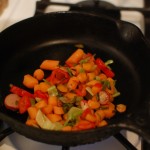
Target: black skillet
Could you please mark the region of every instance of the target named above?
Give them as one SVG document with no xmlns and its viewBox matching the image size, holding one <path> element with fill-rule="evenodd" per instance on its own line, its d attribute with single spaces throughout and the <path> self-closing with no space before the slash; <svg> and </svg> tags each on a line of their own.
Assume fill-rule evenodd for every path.
<svg viewBox="0 0 150 150">
<path fill-rule="evenodd" d="M 150 122 L 150 103 L 149 84 L 150 86 L 149 73 L 150 47 L 140 30 L 135 26 L 129 23 L 117 20 L 110 19 L 105 16 L 97 16 L 93 14 L 74 12 L 63 12 L 51 13 L 44 15 L 27 19 L 9 27 L 0 34 L 0 87 L 0 118 L 10 125 L 13 130 L 31 139 L 42 142 L 56 145 L 71 146 L 97 142 L 107 138 L 115 134 L 124 129 L 133 131 L 143 137 L 143 139 L 150 143 L 150 130 L 149 126 Z M 9 84 L 11 83 L 24 88 L 22 84 L 23 75 L 27 73 L 33 73 L 33 70 L 38 67 L 42 60 L 47 59 L 58 59 L 63 64 L 66 59 L 73 52 L 83 44 L 85 52 L 96 54 L 96 58 L 100 56 L 103 60 L 113 59 L 115 63 L 111 66 L 116 74 L 115 78 L 117 81 L 117 89 L 121 92 L 121 96 L 116 99 L 114 103 L 123 103 L 127 105 L 127 112 L 123 114 L 118 114 L 113 118 L 109 120 L 109 125 L 105 127 L 90 130 L 75 132 L 48 131 L 26 126 L 24 123 L 26 119 L 27 115 L 21 115 L 15 112 L 10 111 L 6 109 L 3 104 L 4 97 L 9 93 Z"/>
</svg>

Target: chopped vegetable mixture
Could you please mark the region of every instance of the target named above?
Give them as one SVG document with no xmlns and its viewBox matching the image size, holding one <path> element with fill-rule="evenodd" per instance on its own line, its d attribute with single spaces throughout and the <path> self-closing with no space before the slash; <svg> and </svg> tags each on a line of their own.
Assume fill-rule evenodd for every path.
<svg viewBox="0 0 150 150">
<path fill-rule="evenodd" d="M 115 115 L 116 111 L 122 113 L 126 111 L 126 105 L 122 104 L 115 105 L 113 102 L 116 96 L 120 95 L 115 86 L 116 84 L 116 80 L 114 80 L 115 73 L 111 70 L 110 65 L 114 60 L 109 60 L 105 62 L 100 58 L 96 58 L 96 56 L 90 53 L 85 53 L 82 49 L 78 49 L 65 61 L 65 65 L 60 65 L 60 60 L 44 60 L 39 66 L 39 68 L 34 71 L 33 74 L 28 74 L 24 75 L 23 82 L 22 80 L 23 85 L 34 92 L 31 93 L 15 85 L 10 84 L 10 94 L 7 95 L 4 101 L 5 106 L 9 109 L 15 111 L 19 112 L 21 114 L 28 113 L 28 117 L 25 123 L 30 126 L 37 127 L 43 129 L 52 130 L 71 131 L 75 131 L 95 128 L 105 126 L 108 124 L 107 120 L 111 118 Z M 49 71 L 49 75 L 47 76 L 44 71 Z"/>
</svg>

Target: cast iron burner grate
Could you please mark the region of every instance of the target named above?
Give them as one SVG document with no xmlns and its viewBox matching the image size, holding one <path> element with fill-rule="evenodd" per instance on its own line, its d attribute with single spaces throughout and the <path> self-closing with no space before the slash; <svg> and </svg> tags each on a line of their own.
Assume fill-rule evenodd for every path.
<svg viewBox="0 0 150 150">
<path fill-rule="evenodd" d="M 45 9 L 49 6 L 55 5 L 62 6 L 68 6 L 71 8 L 68 10 L 73 11 L 87 12 L 90 13 L 88 12 L 95 14 L 108 15 L 106 16 L 112 17 L 116 19 L 120 19 L 120 11 L 118 9 L 114 9 L 116 8 L 115 5 L 112 4 L 104 1 L 94 0 L 87 0 L 79 2 L 75 4 L 67 3 L 51 2 L 48 0 L 40 0 L 42 1 L 37 1 L 36 6 L 35 16 L 37 15 L 41 15 L 45 13 Z"/>
</svg>

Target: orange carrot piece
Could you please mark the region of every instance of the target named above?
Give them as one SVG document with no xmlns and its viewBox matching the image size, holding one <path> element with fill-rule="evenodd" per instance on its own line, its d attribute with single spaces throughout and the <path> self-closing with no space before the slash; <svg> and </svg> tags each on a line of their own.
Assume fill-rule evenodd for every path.
<svg viewBox="0 0 150 150">
<path fill-rule="evenodd" d="M 53 70 L 57 68 L 58 68 L 59 64 L 59 61 L 57 60 L 45 60 L 41 63 L 40 67 L 41 69 L 46 70 Z"/>
<path fill-rule="evenodd" d="M 64 126 L 62 129 L 62 131 L 71 131 L 72 129 L 72 127 L 70 126 Z"/>
<path fill-rule="evenodd" d="M 41 69 L 36 69 L 33 74 L 33 78 L 34 77 L 38 80 L 42 80 L 44 77 L 44 71 Z"/>
<path fill-rule="evenodd" d="M 116 110 L 121 113 L 125 112 L 126 110 L 126 105 L 122 104 L 118 104 L 116 107 Z"/>
<path fill-rule="evenodd" d="M 68 116 L 68 114 L 66 112 L 63 116 L 63 119 L 66 120 L 67 120 Z"/>
<path fill-rule="evenodd" d="M 85 117 L 85 120 L 92 122 L 96 122 L 96 118 L 95 114 L 88 113 Z"/>
<path fill-rule="evenodd" d="M 93 86 L 97 83 L 101 83 L 97 80 L 92 80 L 88 82 L 85 84 L 88 86 Z"/>
<path fill-rule="evenodd" d="M 87 73 L 88 80 L 90 81 L 94 80 L 95 76 L 96 76 L 94 72 L 89 72 L 91 73 Z"/>
<path fill-rule="evenodd" d="M 105 118 L 105 114 L 103 110 L 98 110 L 95 112 L 96 118 L 97 116 L 97 121 L 101 121 Z"/>
<path fill-rule="evenodd" d="M 37 124 L 36 120 L 32 119 L 27 119 L 26 124 L 26 125 L 31 126 L 37 126 Z"/>
<path fill-rule="evenodd" d="M 57 106 L 58 104 L 58 100 L 56 96 L 49 96 L 48 100 L 48 104 L 53 106 Z"/>
<path fill-rule="evenodd" d="M 44 82 L 40 82 L 40 83 L 34 86 L 34 91 L 39 90 L 43 92 L 47 92 L 47 91 L 50 86 L 48 83 Z"/>
<path fill-rule="evenodd" d="M 23 85 L 24 85 L 28 88 L 34 88 L 34 86 L 38 84 L 38 80 L 32 76 L 28 74 L 26 76 L 25 74 L 23 81 Z"/>
<path fill-rule="evenodd" d="M 45 100 L 42 100 L 38 102 L 35 104 L 35 107 L 38 109 L 44 108 L 43 107 L 47 106 L 47 104 Z"/>
<path fill-rule="evenodd" d="M 103 120 L 97 124 L 98 127 L 102 127 L 107 125 L 108 124 L 106 120 Z"/>
<path fill-rule="evenodd" d="M 64 112 L 63 107 L 54 106 L 54 114 L 59 114 L 60 115 L 64 114 Z"/>
<path fill-rule="evenodd" d="M 75 90 L 76 89 L 79 82 L 78 78 L 74 76 L 70 78 L 67 84 L 67 86 L 69 89 L 70 90 Z"/>
<path fill-rule="evenodd" d="M 107 76 L 103 73 L 102 72 L 99 76 L 100 80 L 106 80 L 107 78 Z"/>
<path fill-rule="evenodd" d="M 115 114 L 115 105 L 114 104 L 110 102 L 108 106 L 108 108 L 103 110 L 105 114 L 105 118 L 109 118 L 108 119 L 114 116 Z"/>
<path fill-rule="evenodd" d="M 100 92 L 101 88 L 97 86 L 93 86 L 92 89 L 91 89 L 93 94 L 95 95 Z"/>
<path fill-rule="evenodd" d="M 57 114 L 47 114 L 47 118 L 48 117 L 50 121 L 55 122 L 61 121 L 62 119 L 61 115 Z"/>
<path fill-rule="evenodd" d="M 83 69 L 81 65 L 82 64 L 78 64 L 75 66 L 74 67 L 76 74 L 79 74 L 80 70 L 82 70 Z"/>
<path fill-rule="evenodd" d="M 93 63 L 88 63 L 90 62 L 86 63 L 83 63 L 83 69 L 88 72 L 92 72 L 94 70 Z"/>
<path fill-rule="evenodd" d="M 85 54 L 83 50 L 82 49 L 78 49 L 66 60 L 66 64 L 76 64 L 82 59 Z"/>
<path fill-rule="evenodd" d="M 58 84 L 57 87 L 58 90 L 62 92 L 66 92 L 64 93 L 68 92 L 68 90 L 67 85 L 63 84 Z"/>
<path fill-rule="evenodd" d="M 36 107 L 32 106 L 27 109 L 29 116 L 31 119 L 35 119 L 37 114 L 37 110 L 38 111 Z"/>
<path fill-rule="evenodd" d="M 53 106 L 51 105 L 46 105 L 46 106 L 41 108 L 41 111 L 45 114 L 47 115 L 48 114 L 52 113 L 53 109 Z"/>
<path fill-rule="evenodd" d="M 92 109 L 98 109 L 100 107 L 100 103 L 97 101 L 92 100 L 88 100 L 88 106 Z"/>
<path fill-rule="evenodd" d="M 76 94 L 71 92 L 69 92 L 64 95 L 64 96 L 71 100 L 72 99 L 76 96 Z"/>
<path fill-rule="evenodd" d="M 81 72 L 83 73 L 79 73 L 77 76 L 78 80 L 82 83 L 83 83 L 87 80 L 87 76 L 85 72 Z"/>
</svg>

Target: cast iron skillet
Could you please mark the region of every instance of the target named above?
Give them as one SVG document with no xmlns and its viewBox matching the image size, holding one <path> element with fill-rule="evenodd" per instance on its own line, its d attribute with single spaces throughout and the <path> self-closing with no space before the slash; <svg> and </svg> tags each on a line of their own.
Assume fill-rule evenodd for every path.
<svg viewBox="0 0 150 150">
<path fill-rule="evenodd" d="M 117 20 L 110 19 L 105 16 L 97 16 L 92 14 L 82 13 L 70 11 L 71 12 L 61 12 L 46 14 L 38 17 L 30 18 L 15 24 L 3 31 L 0 35 L 0 69 L 1 67 L 0 76 L 0 99 L 1 103 L 0 108 L 0 118 L 9 124 L 13 130 L 27 137 L 37 141 L 57 145 L 72 146 L 96 142 L 107 138 L 119 132 L 120 130 L 125 129 L 133 131 L 137 133 L 145 139 L 150 144 L 150 131 L 149 127 L 150 119 L 150 114 L 149 110 L 150 102 L 149 87 L 150 83 L 149 76 L 149 72 L 150 48 L 146 40 L 140 30 L 135 26 L 129 23 Z M 26 119 L 26 114 L 22 116 L 17 113 L 5 109 L 3 102 L 4 98 L 9 92 L 9 84 L 11 83 L 24 88 L 21 83 L 22 83 L 23 75 L 27 73 L 33 73 L 33 70 L 38 67 L 42 60 L 47 59 L 57 59 L 64 63 L 71 53 L 77 49 L 81 44 L 84 45 L 84 49 L 86 52 L 95 53 L 97 58 L 99 56 L 104 60 L 113 59 L 115 63 L 111 66 L 116 74 L 115 78 L 117 81 L 117 89 L 121 92 L 121 96 L 116 99 L 114 103 L 123 103 L 127 105 L 127 112 L 123 114 L 117 114 L 114 118 L 110 119 L 108 126 L 90 130 L 74 132 L 47 131 L 27 126 L 24 123 Z"/>
</svg>

